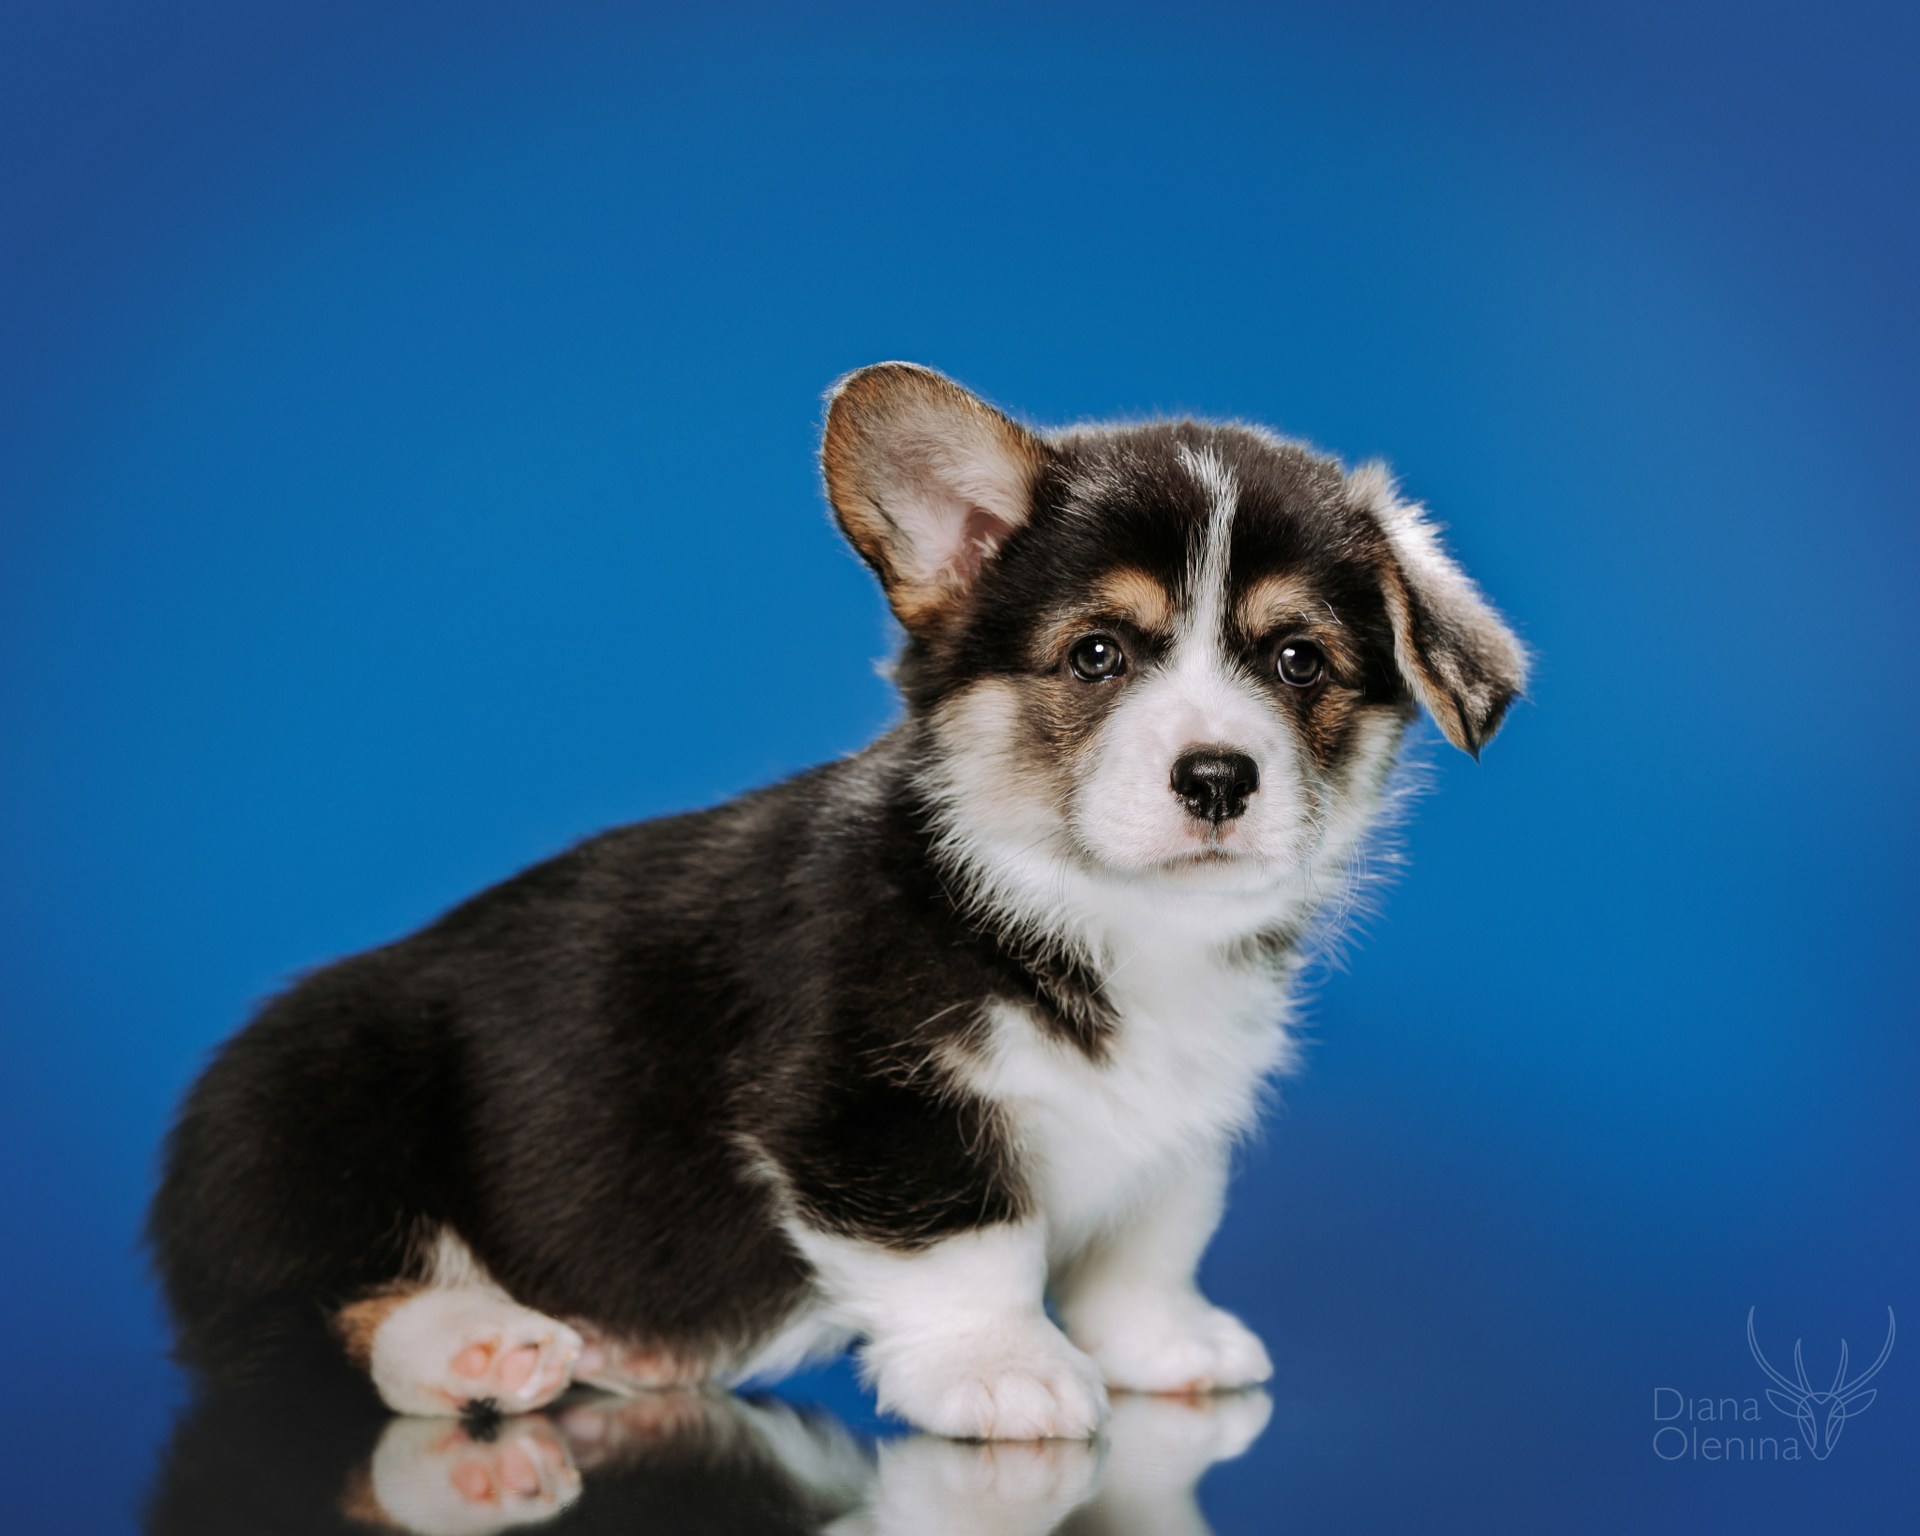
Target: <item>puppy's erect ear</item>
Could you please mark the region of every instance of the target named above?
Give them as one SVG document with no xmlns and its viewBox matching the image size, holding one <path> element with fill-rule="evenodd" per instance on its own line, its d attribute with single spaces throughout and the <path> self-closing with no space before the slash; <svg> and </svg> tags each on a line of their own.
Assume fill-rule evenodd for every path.
<svg viewBox="0 0 1920 1536">
<path fill-rule="evenodd" d="M 1452 743 L 1476 757 L 1497 730 L 1511 702 L 1525 689 L 1527 652 L 1477 588 L 1445 550 L 1423 507 L 1400 499 L 1390 472 L 1378 462 L 1362 465 L 1348 476 L 1349 494 L 1372 515 L 1386 536 L 1391 556 L 1382 583 L 1394 627 L 1397 664 L 1410 687 Z"/>
<path fill-rule="evenodd" d="M 864 368 L 842 379 L 831 394 L 822 454 L 828 493 L 840 526 L 854 547 L 878 574 L 894 612 L 911 633 L 925 633 L 955 608 L 982 567 L 1029 514 L 1034 483 L 1047 458 L 1040 439 L 944 376 L 916 365 L 894 362 Z"/>
</svg>

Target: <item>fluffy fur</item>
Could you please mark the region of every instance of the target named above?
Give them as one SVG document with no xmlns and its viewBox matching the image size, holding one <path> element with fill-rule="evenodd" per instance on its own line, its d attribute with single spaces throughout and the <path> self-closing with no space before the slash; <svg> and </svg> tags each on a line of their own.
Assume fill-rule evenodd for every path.
<svg viewBox="0 0 1920 1536">
<path fill-rule="evenodd" d="M 845 379 L 831 398 L 822 462 L 839 525 L 878 575 L 903 629 L 901 723 L 862 753 L 710 810 L 614 830 L 484 892 L 414 936 L 312 973 L 226 1045 L 189 1097 L 171 1139 L 149 1230 L 185 1357 L 242 1376 L 269 1344 L 324 1328 L 394 1409 L 414 1414 L 538 1406 L 575 1379 L 617 1390 L 765 1376 L 856 1338 L 883 1406 L 948 1436 L 1086 1437 L 1107 1412 L 1107 1387 L 1154 1392 L 1247 1386 L 1270 1373 L 1260 1342 L 1196 1291 L 1193 1271 L 1222 1210 L 1230 1146 L 1255 1120 L 1263 1081 L 1288 1063 L 1287 998 L 1305 932 L 1344 892 L 1418 702 L 1460 747 L 1478 753 L 1524 682 L 1521 648 L 1380 468 L 1355 471 L 1256 428 L 1176 422 L 1036 434 L 930 370 L 885 363 Z"/>
</svg>

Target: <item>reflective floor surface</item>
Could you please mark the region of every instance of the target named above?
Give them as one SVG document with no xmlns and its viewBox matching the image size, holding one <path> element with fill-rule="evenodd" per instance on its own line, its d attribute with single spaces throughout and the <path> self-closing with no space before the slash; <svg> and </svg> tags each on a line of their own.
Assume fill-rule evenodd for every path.
<svg viewBox="0 0 1920 1536">
<path fill-rule="evenodd" d="M 771 1398 L 748 1400 L 719 1393 L 668 1392 L 631 1400 L 574 1393 L 546 1412 L 491 1422 L 387 1418 L 362 1401 L 333 1401 L 280 1391 L 269 1397 L 210 1396 L 185 1411 L 163 1456 L 146 1515 L 152 1536 L 383 1528 L 436 1536 L 473 1536 L 531 1526 L 561 1532 L 820 1532 L 843 1536 L 890 1536 L 894 1533 L 1203 1532 L 1210 1529 L 1196 1502 L 1196 1485 L 1211 1466 L 1245 1454 L 1269 1422 L 1273 1403 L 1263 1392 L 1204 1400 L 1125 1398 L 1100 1443 L 968 1444 L 919 1435 L 862 1436 L 830 1412 Z"/>
<path fill-rule="evenodd" d="M 285 1375 L 253 1391 L 200 1391 L 154 1358 L 118 1361 L 119 1381 L 53 1378 L 36 1410 L 4 1419 L 11 1529 L 219 1536 L 395 1530 L 431 1536 L 480 1536 L 511 1529 L 642 1533 L 966 1533 L 1127 1532 L 1143 1536 L 1302 1532 L 1893 1532 L 1911 1529 L 1915 1406 L 1897 1346 L 1879 1381 L 1879 1399 L 1826 1457 L 1813 1456 L 1770 1404 L 1736 1325 L 1685 1361 L 1661 1346 L 1672 1368 L 1649 1378 L 1641 1350 L 1541 1353 L 1540 1335 L 1455 1339 L 1438 1359 L 1413 1355 L 1392 1324 L 1326 1339 L 1320 1356 L 1302 1339 L 1271 1391 L 1196 1399 L 1121 1397 L 1096 1443 L 976 1444 L 939 1440 L 881 1421 L 844 1360 L 782 1385 L 777 1396 L 675 1391 L 626 1400 L 576 1390 L 543 1413 L 489 1422 L 392 1418 L 360 1386 L 337 1375 Z M 1831 1369 L 1831 1342 L 1806 1340 L 1809 1369 Z M 1732 1393 L 1734 1417 L 1715 1419 L 1710 1391 Z M 28 1339 L 26 1359 L 42 1360 L 47 1339 Z M 1671 1419 L 1673 1385 L 1689 1389 Z"/>
</svg>

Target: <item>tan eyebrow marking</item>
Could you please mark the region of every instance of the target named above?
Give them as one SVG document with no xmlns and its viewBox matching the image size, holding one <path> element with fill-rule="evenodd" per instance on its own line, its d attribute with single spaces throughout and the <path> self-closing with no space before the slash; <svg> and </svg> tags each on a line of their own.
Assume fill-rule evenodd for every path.
<svg viewBox="0 0 1920 1536">
<path fill-rule="evenodd" d="M 1337 670 L 1353 671 L 1362 659 L 1354 636 L 1346 629 L 1333 607 L 1302 578 L 1293 574 L 1274 574 L 1255 580 L 1236 606 L 1236 618 L 1242 632 L 1252 638 L 1291 627 L 1322 645 Z"/>
<path fill-rule="evenodd" d="M 1264 576 L 1255 581 L 1241 597 L 1235 614 L 1241 629 L 1250 635 L 1258 635 L 1277 627 L 1288 618 L 1299 619 L 1317 614 L 1323 620 L 1326 615 L 1326 606 L 1303 579 L 1290 573 Z"/>
<path fill-rule="evenodd" d="M 1127 620 L 1143 631 L 1164 631 L 1170 627 L 1172 611 L 1171 599 L 1164 585 L 1146 572 L 1137 568 L 1125 567 L 1107 573 L 1093 584 L 1090 596 L 1096 605 L 1115 616 Z"/>
<path fill-rule="evenodd" d="M 1147 634 L 1164 634 L 1172 628 L 1173 612 L 1172 596 L 1161 582 L 1137 567 L 1120 567 L 1094 580 L 1075 600 L 1056 611 L 1035 635 L 1035 655 L 1040 666 L 1051 665 L 1069 642 L 1106 622 L 1121 621 Z"/>
</svg>

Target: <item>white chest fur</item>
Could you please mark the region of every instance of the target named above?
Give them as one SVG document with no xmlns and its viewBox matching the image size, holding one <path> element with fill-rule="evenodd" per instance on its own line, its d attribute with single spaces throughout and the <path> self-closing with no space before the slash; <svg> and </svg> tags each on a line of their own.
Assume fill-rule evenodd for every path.
<svg viewBox="0 0 1920 1536">
<path fill-rule="evenodd" d="M 1284 982 L 1256 967 L 1227 962 L 1212 950 L 1175 935 L 1128 945 L 1107 972 L 1107 993 L 1118 1020 L 1105 1052 L 1094 1058 L 1047 1029 L 1025 1008 L 1002 1004 L 996 1011 L 988 1049 L 967 1073 L 969 1085 L 1001 1106 L 1057 1256 L 1071 1253 L 1187 1164 L 1219 1156 L 1224 1145 L 1249 1128 L 1258 1113 L 1264 1083 L 1288 1058 Z"/>
</svg>

